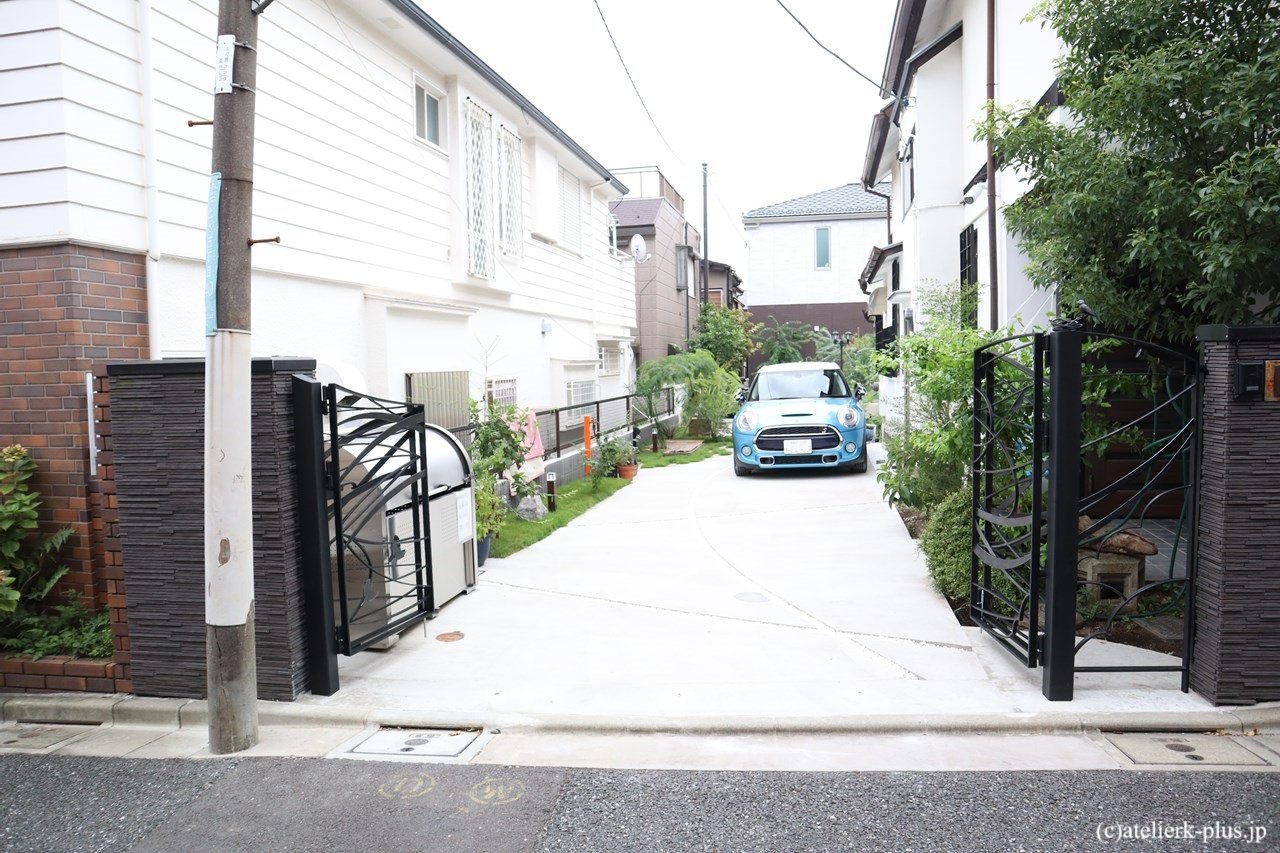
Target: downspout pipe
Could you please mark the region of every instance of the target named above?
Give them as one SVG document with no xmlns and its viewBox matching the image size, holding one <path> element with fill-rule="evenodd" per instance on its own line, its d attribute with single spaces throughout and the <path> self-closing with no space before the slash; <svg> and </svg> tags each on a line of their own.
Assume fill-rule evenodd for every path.
<svg viewBox="0 0 1280 853">
<path fill-rule="evenodd" d="M 871 186 L 864 185 L 864 189 L 870 194 L 885 199 L 886 203 L 886 212 L 885 216 L 886 228 L 886 238 L 889 244 L 893 242 L 891 221 L 892 219 L 892 196 L 888 193 L 881 193 L 877 191 Z"/>
<path fill-rule="evenodd" d="M 987 208 L 990 302 L 990 328 L 994 330 L 1000 327 L 998 256 L 996 166 L 993 140 L 988 136 L 986 143 Z M 988 121 L 994 116 L 996 91 L 995 66 L 996 58 L 996 0 L 987 0 L 986 85 Z"/>
<path fill-rule="evenodd" d="M 156 143 L 156 133 L 153 84 L 154 72 L 152 53 L 152 0 L 139 0 L 138 15 L 139 60 L 144 194 L 146 303 L 148 347 L 148 357 L 155 361 L 162 357 L 159 332 L 158 279 L 158 263 L 160 259 Z"/>
</svg>

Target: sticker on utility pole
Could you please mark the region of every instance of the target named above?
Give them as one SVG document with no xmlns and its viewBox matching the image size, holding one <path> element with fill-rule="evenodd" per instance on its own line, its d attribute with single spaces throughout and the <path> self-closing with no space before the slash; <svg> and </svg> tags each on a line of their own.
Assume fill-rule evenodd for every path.
<svg viewBox="0 0 1280 853">
<path fill-rule="evenodd" d="M 213 172 L 210 177 L 207 211 L 206 242 L 205 308 L 206 316 L 206 336 L 215 336 L 217 327 L 217 284 L 219 261 L 219 231 L 220 193 L 222 177 L 221 172 Z"/>
<path fill-rule="evenodd" d="M 235 42 L 235 35 L 220 35 L 217 40 L 215 63 L 215 73 L 214 94 L 232 93 L 233 73 Z"/>
</svg>

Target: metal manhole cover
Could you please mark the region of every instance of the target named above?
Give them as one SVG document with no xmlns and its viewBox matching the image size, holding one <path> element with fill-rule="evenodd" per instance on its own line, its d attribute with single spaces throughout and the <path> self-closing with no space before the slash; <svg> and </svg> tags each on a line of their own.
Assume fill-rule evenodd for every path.
<svg viewBox="0 0 1280 853">
<path fill-rule="evenodd" d="M 475 741 L 480 734 L 479 730 L 451 729 L 384 729 L 375 733 L 349 751 L 358 754 L 391 755 L 429 757 L 456 757 Z"/>
<path fill-rule="evenodd" d="M 12 726 L 0 727 L 0 750 L 25 750 L 36 751 L 43 750 L 70 739 L 87 731 L 98 728 L 98 724 L 27 724 L 19 723 Z"/>
<path fill-rule="evenodd" d="M 1267 766 L 1266 761 L 1228 736 L 1204 734 L 1175 734 L 1109 733 L 1104 736 L 1135 764 L 1150 765 L 1162 765 Z"/>
</svg>

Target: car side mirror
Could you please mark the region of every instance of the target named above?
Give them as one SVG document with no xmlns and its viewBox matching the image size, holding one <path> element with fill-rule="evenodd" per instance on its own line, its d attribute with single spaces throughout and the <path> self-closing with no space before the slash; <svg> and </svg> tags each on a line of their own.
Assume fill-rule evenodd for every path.
<svg viewBox="0 0 1280 853">
<path fill-rule="evenodd" d="M 735 398 L 738 403 L 744 402 L 746 398 L 746 393 L 745 389 L 740 389 L 735 393 Z"/>
<path fill-rule="evenodd" d="M 854 394 L 856 399 L 861 400 L 865 395 L 866 391 L 864 387 L 859 383 L 855 383 L 855 390 Z"/>
</svg>

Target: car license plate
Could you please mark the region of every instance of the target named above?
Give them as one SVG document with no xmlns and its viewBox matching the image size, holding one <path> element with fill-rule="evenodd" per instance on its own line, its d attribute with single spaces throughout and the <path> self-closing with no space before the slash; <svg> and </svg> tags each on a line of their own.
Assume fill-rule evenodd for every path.
<svg viewBox="0 0 1280 853">
<path fill-rule="evenodd" d="M 783 441 L 783 452 L 786 454 L 808 454 L 812 452 L 812 439 L 787 439 Z"/>
</svg>

